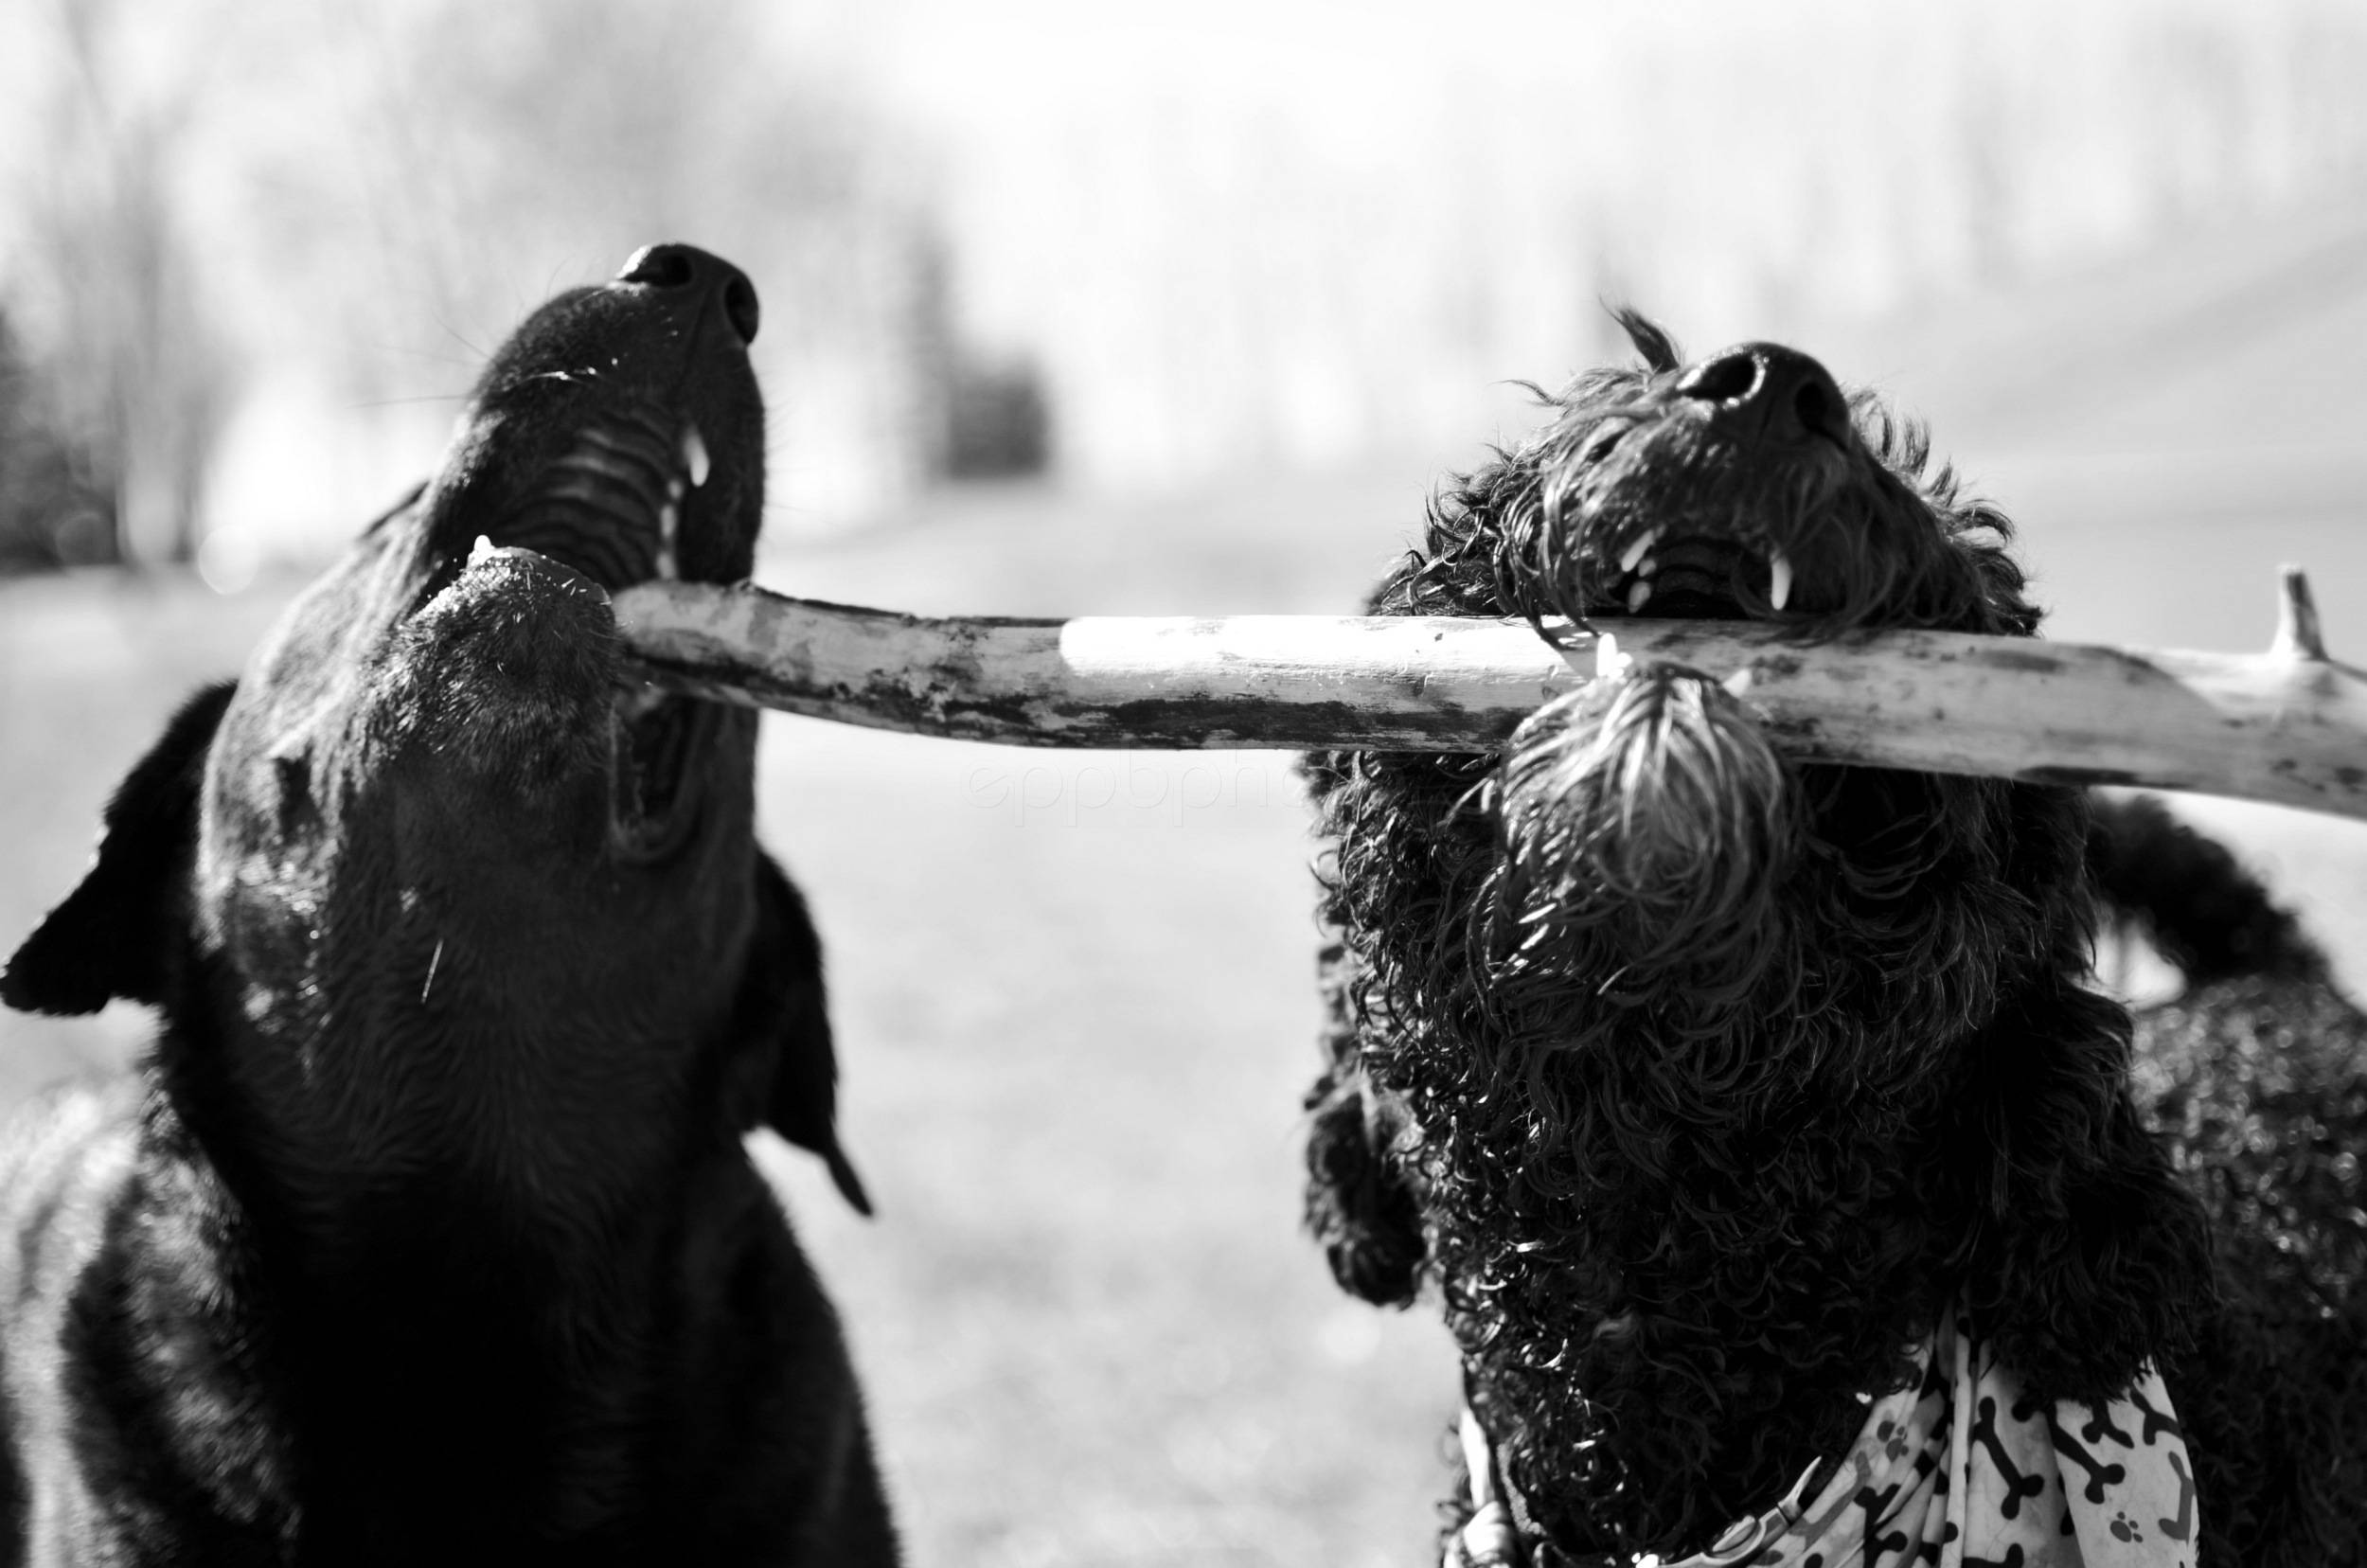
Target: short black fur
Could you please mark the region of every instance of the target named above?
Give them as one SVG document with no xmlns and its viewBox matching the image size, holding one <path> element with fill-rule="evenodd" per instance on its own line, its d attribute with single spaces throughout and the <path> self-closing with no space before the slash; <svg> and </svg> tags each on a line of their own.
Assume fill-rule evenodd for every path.
<svg viewBox="0 0 2367 1568">
<path fill-rule="evenodd" d="M 52 1096 L 0 1148 L 9 1246 L 0 1250 L 0 1407 L 9 1416 L 0 1561 L 893 1564 L 898 1550 L 842 1330 L 741 1138 L 762 1124 L 818 1154 L 858 1209 L 868 1202 L 836 1138 L 835 1069 L 818 942 L 801 897 L 753 838 L 754 716 L 641 689 L 624 663 L 607 592 L 657 575 L 726 581 L 747 574 L 763 501 L 762 412 L 746 351 L 755 293 L 735 267 L 686 246 L 653 246 L 606 286 L 568 293 L 535 313 L 496 355 L 438 474 L 382 520 L 282 617 L 242 679 L 192 700 L 115 797 L 92 872 L 9 961 L 0 995 L 16 1007 L 84 1013 L 118 997 L 156 1006 L 162 1028 L 134 1078 Z"/>
</svg>

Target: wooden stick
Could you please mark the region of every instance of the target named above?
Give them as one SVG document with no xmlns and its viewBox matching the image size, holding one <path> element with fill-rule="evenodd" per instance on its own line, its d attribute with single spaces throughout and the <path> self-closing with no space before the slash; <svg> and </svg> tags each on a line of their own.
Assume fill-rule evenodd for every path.
<svg viewBox="0 0 2367 1568">
<path fill-rule="evenodd" d="M 1058 747 L 1493 750 L 1539 705 L 1593 679 L 1610 640 L 1560 624 L 1552 647 L 1524 622 L 1418 617 L 931 618 L 790 598 L 756 589 L 661 581 L 617 595 L 618 624 L 656 685 L 707 698 L 928 735 Z M 2326 658 L 2300 573 L 2287 569 L 2286 631 L 2270 652 L 2251 656 L 2140 650 L 1925 632 L 1886 632 L 1802 646 L 1757 623 L 1620 621 L 1616 650 L 1629 657 L 1681 663 L 1722 678 L 1758 710 L 1777 747 L 1802 759 L 2078 784 L 2111 783 L 2234 795 L 2367 819 L 2367 673 Z"/>
</svg>

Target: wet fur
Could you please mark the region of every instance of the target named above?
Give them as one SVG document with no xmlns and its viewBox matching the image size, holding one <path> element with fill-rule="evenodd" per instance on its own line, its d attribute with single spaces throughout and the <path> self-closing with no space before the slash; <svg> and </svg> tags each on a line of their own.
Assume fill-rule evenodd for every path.
<svg viewBox="0 0 2367 1568">
<path fill-rule="evenodd" d="M 567 294 L 530 319 L 497 356 L 436 478 L 378 523 L 281 620 L 242 678 L 194 697 L 109 804 L 97 864 L 0 974 L 10 1006 L 76 1014 L 121 998 L 155 1007 L 161 1030 L 134 1077 L 57 1094 L 20 1121 L 0 1158 L 9 1225 L 0 1256 L 0 1562 L 742 1562 L 890 1565 L 898 1553 L 840 1327 L 741 1139 L 763 1123 L 826 1158 L 850 1200 L 863 1201 L 834 1135 L 834 1063 L 813 926 L 793 886 L 753 840 L 753 716 L 685 709 L 674 808 L 652 818 L 619 761 L 619 642 L 593 568 L 647 569 L 658 534 L 553 499 L 549 476 L 584 430 L 653 417 L 697 422 L 715 472 L 681 504 L 684 574 L 720 581 L 746 574 L 762 501 L 762 418 L 744 349 L 754 295 L 712 257 L 661 246 L 613 285 Z M 468 558 L 480 532 L 555 553 Z"/>
<path fill-rule="evenodd" d="M 1306 761 L 1321 830 L 1326 1068 L 1309 1096 L 1308 1221 L 1345 1290 L 1399 1306 L 1434 1282 L 1464 1356 L 1468 1397 L 1547 1541 L 1570 1556 L 1692 1553 L 1856 1435 L 1865 1395 L 1896 1388 L 1938 1311 L 1959 1298 L 2035 1395 L 2109 1399 L 2150 1359 L 2164 1364 L 2199 1466 L 2209 1561 L 2350 1562 L 2361 1550 L 2367 1410 L 2358 1400 L 2357 1168 L 2325 1151 L 2361 1148 L 2359 1018 L 2309 970 L 2269 960 L 2294 934 L 2258 917 L 2241 976 L 2148 1019 L 2133 1091 L 2130 1015 L 2088 984 L 2095 913 L 2089 801 L 2067 788 L 1786 762 L 1713 672 L 1649 665 L 1541 710 L 1504 757 L 1323 752 Z M 1679 406 L 1680 355 L 1657 327 L 1626 318 L 1643 364 L 1591 372 L 1550 400 L 1546 427 L 1436 499 L 1422 541 L 1372 597 L 1377 613 L 1587 617 L 1616 631 L 1621 558 L 1654 526 L 1700 537 L 1696 580 L 1806 642 L 1870 626 L 2029 634 L 2038 624 L 2003 517 L 1931 467 L 1924 436 L 1861 394 L 1847 400 L 1848 436 L 1772 450 Z M 2136 911 L 2168 909 L 2169 890 L 2138 887 L 2127 856 L 2113 888 Z M 2270 907 L 2222 854 L 2217 901 Z M 1790 560 L 1799 586 L 1777 613 L 1766 556 Z M 2242 949 L 2204 914 L 2188 951 Z M 2285 1209 L 2239 1196 L 2266 1185 L 2296 1196 Z M 2272 1072 L 2290 1092 L 2256 1099 L 2251 1081 Z M 2266 1121 L 2247 1144 L 2228 1119 Z"/>
</svg>

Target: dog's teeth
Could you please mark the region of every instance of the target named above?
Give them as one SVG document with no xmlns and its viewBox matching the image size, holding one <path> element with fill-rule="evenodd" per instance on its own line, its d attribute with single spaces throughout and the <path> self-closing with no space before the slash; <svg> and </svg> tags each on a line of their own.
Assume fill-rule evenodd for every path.
<svg viewBox="0 0 2367 1568">
<path fill-rule="evenodd" d="M 1790 562 L 1783 552 L 1777 551 L 1771 555 L 1769 597 L 1773 608 L 1780 612 L 1786 607 L 1791 587 L 1793 574 Z"/>
<path fill-rule="evenodd" d="M 1736 671 L 1719 684 L 1732 696 L 1738 700 L 1745 698 L 1753 686 L 1753 670 L 1747 667 Z"/>
<path fill-rule="evenodd" d="M 1621 572 L 1631 572 L 1636 570 L 1639 562 L 1646 556 L 1659 537 L 1660 530 L 1656 528 L 1646 531 L 1631 543 L 1622 556 L 1620 561 Z"/>
<path fill-rule="evenodd" d="M 660 508 L 658 517 L 661 538 L 656 568 L 659 577 L 669 579 L 679 578 L 679 570 L 676 544 L 679 523 L 679 512 L 676 505 L 671 500 Z"/>
<path fill-rule="evenodd" d="M 711 470 L 710 457 L 701 434 L 695 424 L 685 426 L 681 442 L 681 452 L 687 472 L 689 485 L 694 488 L 703 485 Z"/>
<path fill-rule="evenodd" d="M 1597 633 L 1595 644 L 1595 671 L 1597 680 L 1614 680 L 1624 675 L 1632 663 L 1632 659 L 1620 651 L 1615 634 L 1608 633 Z"/>
<path fill-rule="evenodd" d="M 1636 569 L 1638 575 L 1645 578 L 1649 578 L 1657 571 L 1658 563 L 1656 557 L 1646 556 Z"/>
<path fill-rule="evenodd" d="M 669 501 L 679 502 L 685 492 L 686 483 L 683 476 L 678 473 L 669 476 L 667 483 L 667 491 Z"/>
<path fill-rule="evenodd" d="M 493 557 L 498 550 L 488 536 L 481 534 L 476 537 L 467 563 L 472 568 Z"/>
<path fill-rule="evenodd" d="M 1630 587 L 1625 603 L 1628 614 L 1637 614 L 1648 600 L 1652 592 L 1652 584 L 1647 580 L 1639 579 Z"/>
</svg>

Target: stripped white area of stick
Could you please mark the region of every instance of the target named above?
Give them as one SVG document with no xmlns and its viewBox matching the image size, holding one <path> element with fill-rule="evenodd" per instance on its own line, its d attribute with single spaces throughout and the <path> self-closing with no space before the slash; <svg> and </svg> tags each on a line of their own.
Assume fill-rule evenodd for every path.
<svg viewBox="0 0 2367 1568">
<path fill-rule="evenodd" d="M 1253 615 L 1219 618 L 1080 616 L 1057 625 L 1057 656 L 1067 678 L 1151 697 L 1169 690 L 1220 690 L 1302 702 L 1346 698 L 1378 680 L 1392 679 L 1428 704 L 1457 704 L 1514 686 L 1531 692 L 1567 681 L 1567 668 L 1557 651 L 1522 622 L 1479 628 L 1419 617 L 1323 617 Z M 1352 665 L 1336 656 L 1344 649 L 1361 655 Z"/>
</svg>

